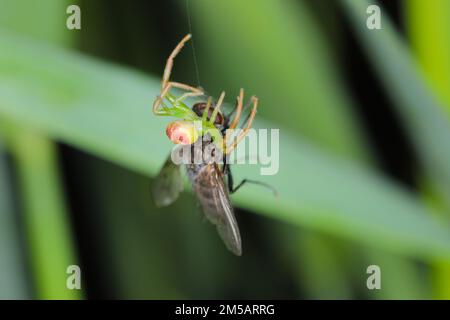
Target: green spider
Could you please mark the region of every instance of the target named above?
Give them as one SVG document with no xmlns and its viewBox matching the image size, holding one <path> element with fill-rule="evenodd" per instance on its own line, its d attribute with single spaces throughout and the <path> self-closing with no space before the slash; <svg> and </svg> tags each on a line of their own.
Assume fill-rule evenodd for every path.
<svg viewBox="0 0 450 320">
<path fill-rule="evenodd" d="M 169 123 L 167 127 L 166 132 L 170 140 L 177 144 L 192 144 L 199 138 L 208 134 L 212 137 L 214 142 L 225 154 L 229 154 L 246 135 L 250 129 L 257 110 L 258 100 L 255 96 L 251 97 L 250 101 L 253 105 L 252 109 L 248 117 L 245 121 L 246 125 L 229 147 L 226 142 L 227 133 L 236 128 L 240 120 L 243 108 L 243 98 L 244 92 L 242 88 L 237 99 L 237 104 L 234 110 L 225 118 L 220 111 L 225 95 L 223 91 L 214 107 L 210 96 L 206 102 L 197 103 L 191 110 L 183 101 L 188 97 L 205 95 L 202 90 L 185 84 L 169 81 L 174 59 L 187 41 L 192 37 L 189 33 L 181 41 L 172 52 L 167 61 L 161 85 L 161 93 L 156 99 L 153 105 L 153 111 L 155 115 L 162 116 L 171 116 L 182 120 Z M 170 93 L 170 88 L 176 88 L 187 91 L 179 97 L 176 97 Z M 229 116 L 236 111 L 236 114 L 230 124 Z M 171 104 L 169 108 L 164 102 L 164 98 Z M 199 126 L 194 126 L 196 122 L 202 124 Z M 211 106 L 213 109 L 211 113 Z"/>
</svg>

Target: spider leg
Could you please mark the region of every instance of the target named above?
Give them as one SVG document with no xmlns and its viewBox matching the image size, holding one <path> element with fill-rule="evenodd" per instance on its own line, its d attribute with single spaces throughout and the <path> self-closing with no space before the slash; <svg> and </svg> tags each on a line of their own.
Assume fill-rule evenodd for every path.
<svg viewBox="0 0 450 320">
<path fill-rule="evenodd" d="M 251 105 L 252 102 L 253 104 L 253 99 L 257 97 L 253 96 L 252 96 L 248 103 L 247 102 L 246 106 L 242 109 L 245 110 Z M 252 114 L 251 111 L 246 117 L 243 123 L 247 123 L 249 119 Z"/>
<path fill-rule="evenodd" d="M 214 109 L 209 121 L 211 123 L 209 124 L 214 124 L 216 117 L 218 113 L 223 102 L 225 96 L 225 92 L 223 90 Z"/>
<path fill-rule="evenodd" d="M 244 113 L 250 107 L 253 102 L 253 98 L 250 98 L 250 101 L 249 99 L 243 108 L 242 106 L 242 113 Z M 226 117 L 226 119 L 230 119 L 230 116 L 236 111 L 237 107 L 237 104 Z M 250 117 L 250 112 L 245 119 L 243 123 L 245 123 L 247 122 L 249 117 Z M 242 118 L 238 120 L 240 122 Z M 239 124 L 236 125 L 236 126 L 237 127 Z M 229 129 L 228 126 L 227 129 Z"/>
<path fill-rule="evenodd" d="M 207 115 L 208 117 L 210 107 L 212 103 L 212 99 L 213 98 L 209 97 L 206 104 L 206 107 L 202 115 L 202 121 L 205 122 L 207 121 Z"/>
<path fill-rule="evenodd" d="M 176 99 L 177 101 L 181 101 L 187 97 L 192 96 L 197 96 L 205 94 L 201 90 L 188 85 L 176 82 L 168 82 L 161 92 L 162 93 L 158 96 L 153 105 L 153 112 L 156 114 L 160 114 L 164 113 L 159 110 L 158 110 L 161 103 L 167 93 L 172 87 L 188 91 L 188 92 L 184 93 L 180 98 Z"/>
<path fill-rule="evenodd" d="M 191 34 L 187 34 L 174 49 L 168 58 L 165 67 L 161 84 L 162 89 L 160 94 L 155 101 L 153 105 L 153 111 L 155 114 L 162 115 L 166 113 L 158 109 L 160 105 L 161 105 L 162 101 L 171 87 L 177 88 L 188 91 L 176 100 L 180 101 L 190 96 L 195 96 L 202 95 L 203 91 L 197 88 L 191 86 L 176 82 L 169 82 L 170 76 L 173 68 L 174 60 L 177 55 L 181 50 L 187 41 L 191 38 Z"/>
<path fill-rule="evenodd" d="M 169 83 L 171 87 L 182 89 L 193 93 L 199 94 L 203 94 L 203 91 L 199 89 L 192 86 L 187 85 L 182 83 L 176 82 L 168 82 L 168 85 Z"/>
<path fill-rule="evenodd" d="M 234 129 L 237 125 L 240 119 L 242 111 L 243 105 L 243 99 L 244 91 L 241 87 L 239 96 L 237 98 L 236 114 L 233 120 L 228 129 Z M 233 111 L 234 113 L 234 110 Z"/>
<path fill-rule="evenodd" d="M 158 95 L 155 101 L 154 100 L 153 109 L 153 113 L 159 115 L 164 115 L 165 113 L 165 112 L 160 110 L 160 108 L 159 108 L 163 100 L 163 99 L 172 86 L 171 83 L 168 83 L 162 90 L 159 96 Z"/>
<path fill-rule="evenodd" d="M 251 127 L 257 111 L 258 101 L 257 97 L 253 96 L 252 96 L 251 100 L 253 103 L 253 107 L 250 114 L 246 120 L 246 125 L 245 127 L 234 140 L 233 144 L 229 147 L 226 148 L 226 152 L 227 154 L 234 150 L 236 147 L 241 141 L 245 136 L 247 134 Z"/>
<path fill-rule="evenodd" d="M 201 90 L 197 88 L 184 84 L 176 82 L 168 82 L 172 85 L 170 86 L 188 91 L 175 100 L 178 102 L 179 101 L 183 101 L 185 98 L 190 97 L 199 96 L 204 94 L 205 93 Z"/>
<path fill-rule="evenodd" d="M 234 108 L 233 108 L 231 112 L 229 112 L 226 116 L 227 119 L 230 119 L 232 115 L 236 112 L 237 108 L 237 102 Z M 242 112 L 244 112 L 249 108 L 253 101 L 252 100 L 251 98 L 242 109 Z"/>
<path fill-rule="evenodd" d="M 256 113 L 257 108 L 258 110 L 258 100 L 259 99 L 254 96 L 252 96 L 251 101 L 253 102 L 253 106 L 252 110 L 250 114 L 246 120 L 247 125 L 245 127 L 234 140 L 233 144 L 229 147 L 226 147 L 226 154 L 231 153 L 247 134 L 251 127 L 252 127 L 253 119 L 255 119 Z"/>
<path fill-rule="evenodd" d="M 191 38 L 191 34 L 187 34 L 178 44 L 174 49 L 168 58 L 166 64 L 163 75 L 162 83 L 161 84 L 161 88 L 163 89 L 167 86 L 173 66 L 174 59 L 181 50 L 186 42 Z"/>
<path fill-rule="evenodd" d="M 174 100 L 177 102 L 181 102 L 188 97 L 193 97 L 203 95 L 203 92 L 187 92 L 183 94 L 179 97 Z"/>
</svg>

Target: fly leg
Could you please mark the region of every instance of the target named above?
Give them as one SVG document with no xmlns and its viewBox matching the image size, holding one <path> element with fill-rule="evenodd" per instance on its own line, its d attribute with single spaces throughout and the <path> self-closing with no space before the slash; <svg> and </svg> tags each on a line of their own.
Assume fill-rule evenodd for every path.
<svg viewBox="0 0 450 320">
<path fill-rule="evenodd" d="M 227 123 L 226 128 L 223 133 L 223 137 L 224 153 L 226 154 L 230 153 L 227 150 L 227 134 L 226 134 L 228 129 L 233 130 L 237 125 L 240 119 L 243 107 L 243 101 L 244 91 L 242 87 L 240 90 L 239 96 L 237 98 L 237 103 L 234 109 L 228 114 L 227 118 L 228 118 L 227 122 L 229 122 L 230 121 L 230 117 L 236 110 L 236 114 L 233 119 L 230 125 Z"/>
<path fill-rule="evenodd" d="M 247 179 L 243 179 L 235 188 L 230 188 L 230 193 L 232 194 L 235 192 L 246 183 L 256 184 L 264 187 L 272 191 L 273 195 L 278 198 L 278 193 L 276 189 L 272 186 L 266 183 L 260 181 Z"/>
<path fill-rule="evenodd" d="M 239 189 L 246 183 L 256 184 L 264 187 L 271 190 L 276 198 L 277 196 L 278 198 L 278 193 L 276 189 L 272 186 L 264 182 L 258 181 L 257 180 L 243 179 L 235 188 L 232 174 L 230 169 L 229 164 L 225 164 L 223 170 L 225 174 L 226 172 L 227 178 L 227 182 L 230 195 L 231 194 L 235 193 Z"/>
</svg>

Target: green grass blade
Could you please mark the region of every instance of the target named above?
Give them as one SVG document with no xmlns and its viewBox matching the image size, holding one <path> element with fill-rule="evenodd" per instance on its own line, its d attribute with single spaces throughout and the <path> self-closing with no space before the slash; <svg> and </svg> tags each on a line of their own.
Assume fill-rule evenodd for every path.
<svg viewBox="0 0 450 320">
<path fill-rule="evenodd" d="M 34 154 L 26 154 L 27 147 L 21 144 L 21 137 L 33 134 L 25 131 L 24 135 L 19 135 L 18 139 L 13 138 L 12 149 L 16 156 L 22 184 L 22 196 L 26 205 L 24 222 L 28 222 L 27 229 L 29 243 L 27 249 L 31 257 L 29 261 L 33 273 L 37 298 L 78 298 L 82 295 L 78 292 L 69 292 L 65 286 L 66 273 L 62 273 L 68 265 L 69 259 L 71 264 L 76 264 L 74 249 L 74 244 L 70 243 L 70 235 L 62 192 L 59 192 L 57 163 L 54 158 L 55 148 L 51 141 L 44 137 L 36 138 L 37 159 L 33 160 Z M 43 42 L 67 47 L 73 42 L 74 36 L 78 33 L 68 30 L 65 26 L 67 17 L 66 8 L 71 4 L 77 4 L 78 1 L 59 0 L 45 0 L 33 3 L 22 0 L 2 0 L 0 16 L 0 26 Z M 46 188 L 42 188 L 42 198 L 40 197 L 37 177 L 46 182 Z M 41 209 L 50 210 L 43 215 L 44 219 L 38 219 L 37 215 Z M 40 176 L 32 170 L 40 168 L 44 169 Z M 45 230 L 45 226 L 38 222 L 49 222 L 48 227 L 53 229 Z"/>
<path fill-rule="evenodd" d="M 152 116 L 151 104 L 159 89 L 159 79 L 87 58 L 81 55 L 38 44 L 1 31 L 0 45 L 3 49 L 0 53 L 0 117 L 38 128 L 51 137 L 65 142 L 136 171 L 151 175 L 156 173 L 171 147 L 163 132 L 166 120 Z M 280 219 L 335 234 L 342 235 L 359 242 L 421 258 L 438 257 L 450 259 L 450 230 L 428 215 L 424 206 L 413 195 L 377 173 L 319 151 L 282 128 L 280 149 L 281 161 L 279 174 L 264 179 L 278 188 L 281 197 L 277 200 L 267 195 L 267 191 L 251 186 L 233 197 L 237 204 Z M 236 166 L 236 178 L 255 176 L 258 172 L 256 167 Z M 255 123 L 256 127 L 277 127 L 273 124 L 259 119 Z M 296 188 L 292 188 L 292 180 L 297 182 Z"/>
<path fill-rule="evenodd" d="M 351 20 L 354 29 L 387 91 L 389 92 L 415 146 L 428 174 L 430 175 L 444 197 L 450 200 L 450 124 L 436 98 L 419 74 L 417 66 L 404 42 L 397 33 L 386 15 L 382 19 L 382 30 L 370 30 L 366 27 L 366 20 L 368 16 L 365 11 L 370 2 L 363 0 L 341 0 Z"/>
<path fill-rule="evenodd" d="M 28 290 L 28 286 L 27 282 L 22 249 L 20 245 L 20 237 L 19 230 L 12 206 L 12 197 L 11 186 L 8 182 L 9 180 L 7 172 L 7 167 L 3 147 L 0 143 L 0 266 L 0 299 L 26 299 L 30 297 Z"/>
<path fill-rule="evenodd" d="M 7 28 L 21 34 L 25 34 L 36 39 L 46 42 L 67 46 L 72 44 L 74 32 L 66 28 L 66 20 L 68 16 L 65 9 L 71 4 L 78 4 L 79 0 L 42 0 L 38 2 L 32 2 L 25 0 L 1 0 L 0 21 L 0 27 Z"/>
<path fill-rule="evenodd" d="M 440 106 L 447 112 L 447 116 L 450 116 L 450 93 L 449 89 L 450 85 L 450 35 L 448 31 L 450 30 L 450 2 L 444 0 L 422 1 L 412 0 L 405 2 L 407 29 L 415 54 L 419 62 L 423 72 L 435 93 L 439 97 L 441 102 Z M 443 299 L 450 299 L 450 264 L 443 262 L 436 262 L 433 272 L 433 282 L 436 298 Z M 434 195 L 429 204 L 436 207 L 442 206 L 441 211 L 450 215 L 450 198 L 445 204 L 445 199 L 435 199 L 440 195 Z M 436 192 L 432 190 L 426 190 L 429 192 Z"/>
<path fill-rule="evenodd" d="M 407 28 L 414 51 L 414 55 L 416 56 L 427 79 L 441 99 L 441 106 L 445 108 L 448 116 L 450 116 L 450 47 L 450 2 L 446 0 L 434 0 L 430 1 L 410 0 L 404 2 L 405 8 Z"/>
<path fill-rule="evenodd" d="M 353 23 L 354 28 L 379 74 L 380 78 L 391 95 L 407 127 L 421 159 L 431 180 L 426 182 L 438 194 L 434 196 L 442 199 L 447 204 L 442 207 L 448 213 L 450 201 L 450 138 L 450 128 L 448 120 L 445 114 L 445 105 L 448 101 L 448 93 L 449 61 L 448 56 L 449 48 L 448 37 L 446 33 L 448 22 L 444 17 L 446 10 L 435 1 L 405 1 L 405 5 L 410 8 L 408 17 L 415 22 L 408 25 L 409 30 L 414 33 L 413 44 L 420 47 L 418 53 L 419 61 L 423 63 L 431 77 L 431 81 L 424 81 L 404 42 L 395 31 L 387 16 L 383 15 L 383 30 L 371 31 L 363 27 L 366 18 L 365 11 L 369 3 L 365 1 L 358 1 L 346 0 L 344 3 Z M 439 284 L 439 296 L 443 297 L 448 296 L 448 264 L 440 263 L 435 274 L 437 278 L 435 282 Z M 433 84 L 440 97 L 434 96 L 427 84 Z M 414 6 L 418 10 L 411 10 Z M 427 43 L 420 46 L 423 41 Z"/>
<path fill-rule="evenodd" d="M 31 268 L 37 297 L 41 299 L 77 299 L 81 297 L 81 290 L 70 290 L 65 286 L 68 276 L 66 272 L 68 265 L 76 265 L 77 261 L 73 253 L 67 212 L 64 207 L 63 196 L 59 182 L 57 166 L 56 153 L 53 143 L 38 133 L 22 127 L 10 127 L 8 134 L 8 147 L 16 162 L 23 206 L 25 228 L 27 232 L 27 250 L 30 257 Z"/>
</svg>

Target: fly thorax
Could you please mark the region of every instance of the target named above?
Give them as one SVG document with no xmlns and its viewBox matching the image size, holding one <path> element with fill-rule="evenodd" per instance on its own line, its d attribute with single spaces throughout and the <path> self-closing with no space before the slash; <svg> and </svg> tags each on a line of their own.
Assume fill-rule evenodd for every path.
<svg viewBox="0 0 450 320">
<path fill-rule="evenodd" d="M 212 142 L 210 142 L 203 145 L 203 161 L 205 164 L 209 164 L 218 163 L 218 164 L 222 163 L 222 159 L 223 155 L 220 149 Z"/>
</svg>

